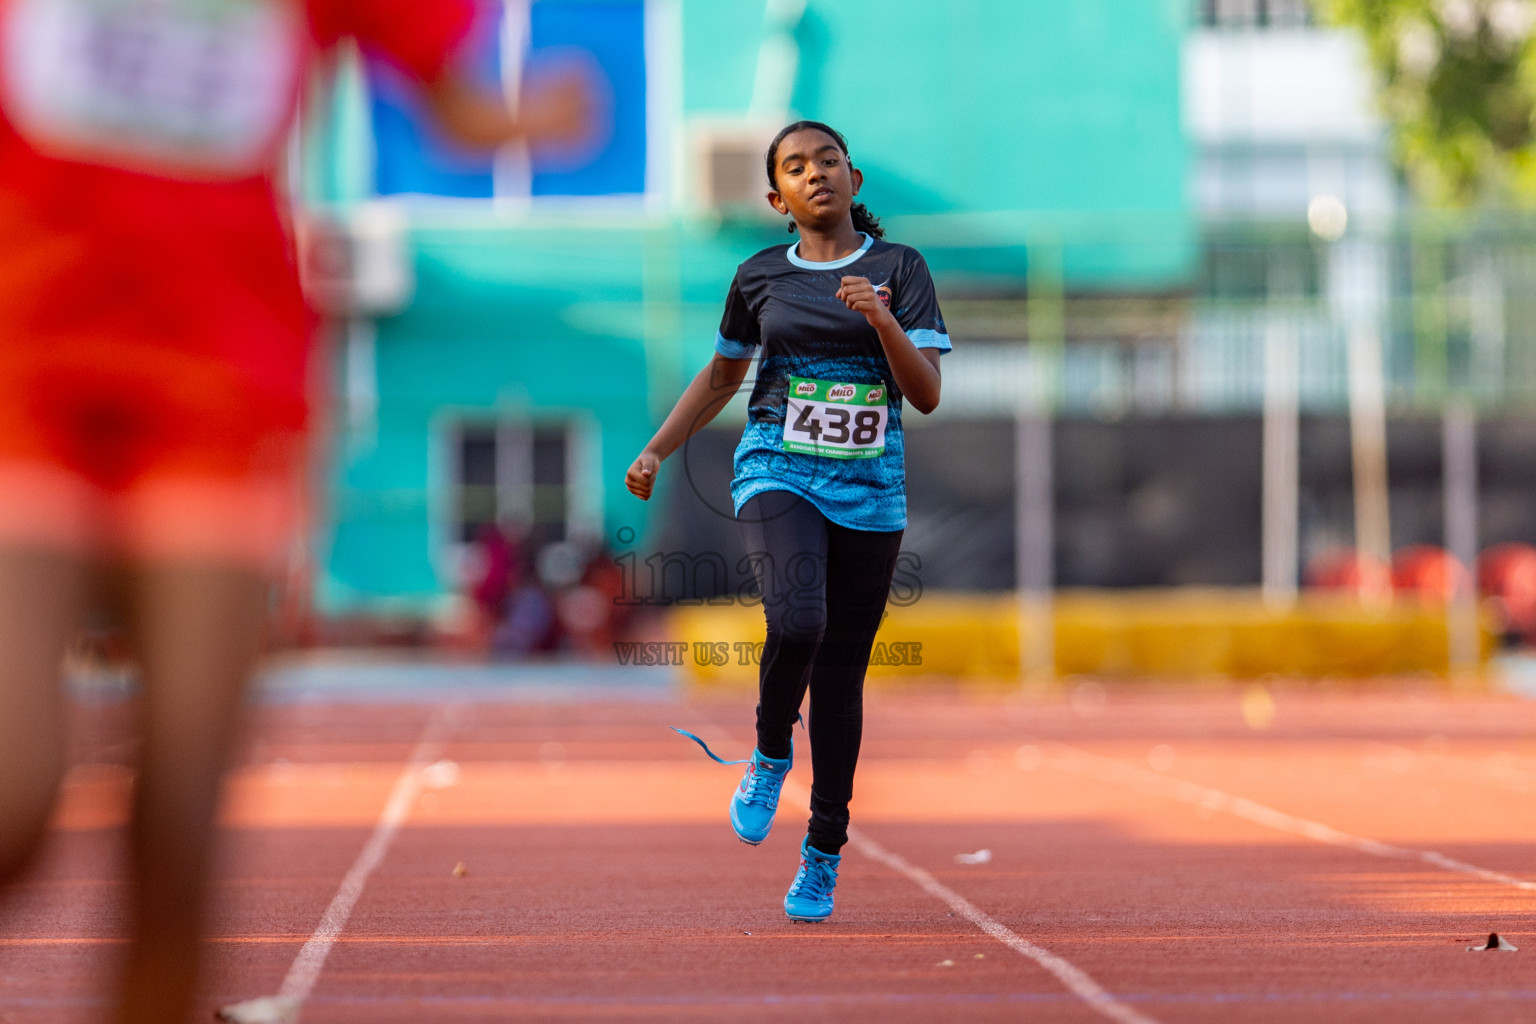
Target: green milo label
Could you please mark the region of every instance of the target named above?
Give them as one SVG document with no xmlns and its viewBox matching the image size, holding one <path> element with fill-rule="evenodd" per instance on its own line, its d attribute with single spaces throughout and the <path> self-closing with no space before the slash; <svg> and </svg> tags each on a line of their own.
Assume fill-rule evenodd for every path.
<svg viewBox="0 0 1536 1024">
<path fill-rule="evenodd" d="M 885 451 L 885 432 L 888 421 L 887 388 L 883 383 L 855 384 L 791 377 L 788 386 L 783 444 L 786 451 L 837 459 L 862 459 L 879 457 Z"/>
</svg>

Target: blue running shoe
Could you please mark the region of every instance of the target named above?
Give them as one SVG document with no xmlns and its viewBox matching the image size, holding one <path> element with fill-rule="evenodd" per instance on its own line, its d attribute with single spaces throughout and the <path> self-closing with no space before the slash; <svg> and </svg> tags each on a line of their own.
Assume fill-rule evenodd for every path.
<svg viewBox="0 0 1536 1024">
<path fill-rule="evenodd" d="M 769 834 L 784 780 L 792 765 L 793 745 L 789 759 L 774 759 L 763 756 L 755 749 L 749 759 L 726 760 L 716 755 L 700 737 L 683 729 L 672 727 L 674 731 L 697 743 L 712 760 L 727 766 L 747 764 L 747 769 L 731 800 L 729 814 L 732 828 L 740 840 L 754 846 L 763 842 Z"/>
<path fill-rule="evenodd" d="M 795 878 L 785 897 L 784 905 L 787 916 L 792 920 L 804 922 L 817 922 L 825 920 L 832 914 L 834 906 L 833 892 L 837 881 L 837 870 L 842 856 L 827 854 L 809 846 L 808 839 L 802 842 L 800 866 Z"/>
<path fill-rule="evenodd" d="M 754 750 L 742 779 L 731 799 L 729 811 L 731 826 L 740 840 L 751 845 L 757 845 L 763 842 L 770 832 L 784 780 L 792 765 L 792 757 L 784 759 L 767 758 Z"/>
</svg>

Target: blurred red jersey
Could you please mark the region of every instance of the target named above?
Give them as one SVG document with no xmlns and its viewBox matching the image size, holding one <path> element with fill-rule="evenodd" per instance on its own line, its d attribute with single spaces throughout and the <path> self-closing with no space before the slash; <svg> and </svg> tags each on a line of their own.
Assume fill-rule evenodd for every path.
<svg viewBox="0 0 1536 1024">
<path fill-rule="evenodd" d="M 158 377 L 162 386 L 179 381 L 194 404 L 234 392 L 258 403 L 275 421 L 301 421 L 310 325 L 273 182 L 311 60 L 346 35 L 423 81 L 438 75 L 471 25 L 471 0 L 0 0 L 0 378 L 29 375 L 39 364 L 124 367 Z"/>
<path fill-rule="evenodd" d="M 345 35 L 422 81 L 437 76 L 470 26 L 472 0 L 0 0 L 0 549 L 37 545 L 89 555 L 216 562 L 270 571 L 281 562 L 301 515 L 300 429 L 304 420 L 311 315 L 306 310 L 274 181 L 309 67 L 316 56 Z"/>
</svg>

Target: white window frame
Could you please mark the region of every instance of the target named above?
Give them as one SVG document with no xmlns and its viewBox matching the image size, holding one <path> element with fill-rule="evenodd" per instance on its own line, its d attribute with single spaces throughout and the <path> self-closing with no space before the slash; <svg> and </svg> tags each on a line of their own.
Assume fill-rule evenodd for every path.
<svg viewBox="0 0 1536 1024">
<path fill-rule="evenodd" d="M 379 196 L 378 201 L 405 203 L 419 224 L 423 218 L 453 222 L 467 216 L 482 223 L 487 203 L 499 217 L 515 221 L 551 215 L 626 215 L 667 213 L 673 206 L 673 172 L 680 158 L 679 127 L 683 122 L 682 101 L 682 0 L 643 0 L 646 89 L 646 163 L 644 189 L 641 193 L 586 196 L 532 196 L 527 147 L 515 143 L 497 151 L 493 169 L 493 194 L 490 199 L 414 194 Z M 527 50 L 531 5 L 538 0 L 502 0 L 505 14 L 501 41 L 503 86 L 510 104 L 516 102 L 523 57 Z M 372 125 L 364 117 L 365 151 L 373 152 Z"/>
<path fill-rule="evenodd" d="M 461 443 L 466 427 L 492 428 L 496 443 L 495 482 L 497 519 L 515 518 L 531 523 L 533 510 L 533 436 L 536 431 L 563 426 L 565 438 L 565 539 L 602 536 L 605 491 L 602 475 L 602 425 L 590 410 L 556 408 L 525 412 L 456 408 L 444 410 L 436 420 L 433 465 L 428 468 L 428 487 L 435 496 L 430 513 L 431 542 L 440 576 L 450 587 L 456 585 L 472 545 L 460 536 L 459 491 L 462 486 Z"/>
</svg>

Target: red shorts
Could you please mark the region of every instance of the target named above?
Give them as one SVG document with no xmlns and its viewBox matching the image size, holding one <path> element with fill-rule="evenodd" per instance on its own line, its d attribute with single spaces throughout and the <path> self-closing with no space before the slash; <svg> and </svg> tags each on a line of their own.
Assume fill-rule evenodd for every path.
<svg viewBox="0 0 1536 1024">
<path fill-rule="evenodd" d="M 276 571 L 289 547 L 296 526 L 303 464 L 301 434 L 292 418 L 247 392 L 215 367 L 186 362 L 135 346 L 122 344 L 19 365 L 0 360 L 0 546 L 44 548 L 87 556 L 136 561 L 188 561 Z"/>
</svg>

